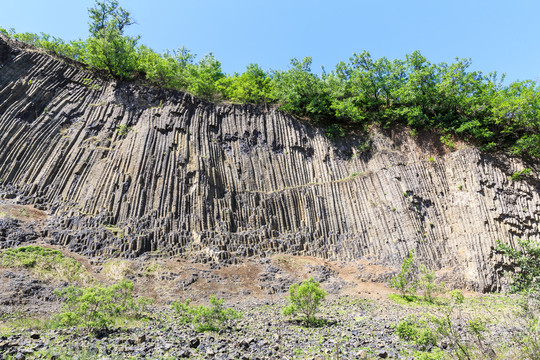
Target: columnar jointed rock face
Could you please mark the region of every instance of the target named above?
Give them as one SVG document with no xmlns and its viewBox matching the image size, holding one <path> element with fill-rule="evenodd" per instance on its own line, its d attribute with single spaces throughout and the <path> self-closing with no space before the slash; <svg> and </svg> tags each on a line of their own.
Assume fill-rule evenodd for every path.
<svg viewBox="0 0 540 360">
<path fill-rule="evenodd" d="M 516 160 L 485 155 L 472 147 L 446 153 L 434 142 L 422 141 L 396 129 L 386 132 L 375 130 L 369 139 L 359 135 L 331 141 L 322 130 L 268 107 L 208 104 L 186 94 L 109 81 L 66 61 L 0 38 L 0 180 L 4 193 L 18 191 L 21 197 L 48 209 L 52 215 L 48 232 L 51 241 L 85 253 L 134 255 L 156 250 L 171 254 L 196 253 L 224 261 L 243 256 L 284 252 L 347 260 L 364 259 L 374 264 L 398 266 L 411 248 L 425 264 L 452 275 L 453 279 L 473 288 L 484 289 L 499 285 L 495 269 L 500 258 L 492 252 L 495 241 L 513 242 L 519 237 L 540 239 L 537 223 L 540 213 L 539 191 L 534 183 L 508 180 L 509 174 L 524 167 Z M 369 141 L 371 150 L 359 150 Z"/>
</svg>

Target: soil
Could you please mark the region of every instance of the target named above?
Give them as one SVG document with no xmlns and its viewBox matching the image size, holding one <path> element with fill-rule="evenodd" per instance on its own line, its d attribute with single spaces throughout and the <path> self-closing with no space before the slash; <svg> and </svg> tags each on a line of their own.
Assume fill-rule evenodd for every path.
<svg viewBox="0 0 540 360">
<path fill-rule="evenodd" d="M 38 235 L 41 224 L 46 220 L 47 214 L 30 206 L 5 203 L 0 205 L 5 234 L 21 234 L 11 246 L 36 245 L 56 249 L 83 264 L 85 277 L 79 283 L 53 277 L 44 278 L 31 269 L 0 267 L 0 321 L 0 359 L 69 359 L 73 358 L 106 359 L 144 358 L 155 359 L 187 358 L 200 359 L 333 359 L 412 358 L 419 347 L 398 337 L 394 326 L 409 315 L 418 316 L 426 311 L 441 314 L 444 307 L 397 304 L 388 297 L 397 292 L 387 286 L 387 281 L 395 272 L 391 269 L 372 265 L 364 261 L 333 261 L 311 257 L 277 254 L 270 258 L 253 257 L 236 264 L 202 263 L 191 260 L 189 256 L 165 257 L 150 253 L 133 259 L 86 257 L 49 243 Z M 112 327 L 109 331 L 92 335 L 75 328 L 49 330 L 41 325 L 59 312 L 63 306 L 53 292 L 68 285 L 113 284 L 123 278 L 133 281 L 135 295 L 152 298 L 154 302 L 146 319 Z M 192 325 L 182 324 L 171 309 L 170 302 L 190 299 L 192 304 L 207 304 L 211 294 L 225 301 L 225 305 L 241 312 L 242 318 L 219 332 L 196 333 Z M 328 294 L 317 316 L 323 323 L 315 327 L 306 326 L 297 319 L 280 314 L 286 305 L 289 286 L 313 277 Z M 491 326 L 487 340 L 492 344 L 503 344 L 511 327 Z M 485 306 L 469 308 L 469 315 L 455 320 L 464 330 L 466 321 L 479 311 L 487 314 L 494 301 L 488 300 Z M 480 294 L 466 293 L 468 299 L 482 298 Z"/>
</svg>

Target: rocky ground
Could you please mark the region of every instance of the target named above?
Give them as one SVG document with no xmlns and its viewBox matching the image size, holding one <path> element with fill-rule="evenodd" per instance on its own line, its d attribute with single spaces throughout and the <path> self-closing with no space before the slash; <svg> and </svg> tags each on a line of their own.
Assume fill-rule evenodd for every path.
<svg viewBox="0 0 540 360">
<path fill-rule="evenodd" d="M 66 258 L 73 259 L 81 264 L 82 272 L 76 279 L 65 273 L 53 273 L 37 268 L 0 266 L 0 359 L 171 359 L 182 358 L 205 359 L 340 359 L 415 358 L 437 359 L 456 356 L 451 339 L 442 337 L 436 349 L 427 348 L 423 355 L 417 352 L 421 347 L 398 337 L 394 326 L 410 315 L 420 318 L 424 313 L 443 318 L 450 309 L 448 295 L 441 295 L 436 305 L 420 301 L 407 302 L 395 297 L 395 291 L 387 286 L 387 280 L 395 273 L 395 269 L 381 268 L 361 262 L 343 262 L 282 254 L 267 258 L 249 258 L 237 264 L 206 263 L 200 253 L 179 257 L 164 257 L 157 253 L 150 253 L 134 259 L 87 257 L 49 244 L 39 233 L 41 212 L 33 207 L 2 203 L 0 207 L 0 236 L 2 249 L 32 244 L 60 250 Z M 53 291 L 71 284 L 82 286 L 113 284 L 123 279 L 133 281 L 135 295 L 153 299 L 154 303 L 143 319 L 121 319 L 108 331 L 93 335 L 76 328 L 51 328 L 47 325 L 63 306 Z M 476 358 L 496 357 L 501 358 L 515 358 L 515 300 L 504 295 L 484 295 L 465 292 L 465 305 L 450 315 L 456 331 L 473 352 L 481 353 Z M 171 308 L 171 302 L 191 299 L 193 304 L 207 304 L 210 294 L 225 300 L 225 305 L 242 313 L 241 319 L 230 321 L 222 331 L 197 333 L 191 324 L 183 324 Z M 321 323 L 317 326 L 306 326 L 295 318 L 281 315 L 286 304 L 289 287 L 311 277 L 318 281 L 328 294 L 317 316 Z M 487 328 L 480 343 L 467 330 L 467 321 L 480 316 Z"/>
<path fill-rule="evenodd" d="M 74 328 L 47 329 L 43 324 L 61 309 L 60 304 L 52 289 L 66 286 L 67 282 L 51 279 L 43 279 L 28 269 L 0 269 L 0 317 L 4 323 L 0 326 L 0 351 L 4 359 L 72 359 L 125 359 L 129 358 L 170 359 L 182 358 L 205 359 L 332 359 L 417 358 L 414 353 L 419 347 L 398 337 L 394 328 L 399 321 L 410 315 L 420 316 L 425 313 L 441 315 L 447 310 L 446 298 L 441 297 L 439 306 L 419 302 L 405 303 L 388 299 L 394 291 L 379 283 L 357 283 L 351 277 L 345 264 L 338 265 L 317 259 L 280 256 L 270 259 L 261 259 L 226 267 L 203 265 L 183 260 L 151 258 L 132 260 L 117 260 L 86 259 L 87 279 L 104 284 L 111 284 L 123 277 L 134 280 L 137 295 L 152 297 L 155 301 L 145 319 L 121 321 L 109 331 L 91 335 Z M 229 322 L 226 328 L 218 332 L 197 333 L 190 324 L 183 325 L 169 306 L 170 301 L 192 299 L 194 303 L 208 303 L 209 294 L 226 300 L 225 305 L 240 311 L 242 319 Z M 488 343 L 497 345 L 510 344 L 509 326 L 501 326 L 501 321 L 508 320 L 513 306 L 511 299 L 503 296 L 467 293 L 464 313 L 455 318 L 457 329 L 465 329 L 465 322 L 481 313 L 488 321 Z M 310 277 L 314 277 L 329 294 L 317 316 L 323 323 L 317 326 L 306 326 L 296 319 L 282 316 L 289 285 Z M 493 309 L 502 311 L 493 315 Z"/>
</svg>

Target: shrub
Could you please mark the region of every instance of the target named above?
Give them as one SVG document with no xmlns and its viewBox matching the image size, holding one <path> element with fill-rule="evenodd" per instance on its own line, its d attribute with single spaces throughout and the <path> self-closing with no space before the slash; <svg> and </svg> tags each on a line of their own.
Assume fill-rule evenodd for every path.
<svg viewBox="0 0 540 360">
<path fill-rule="evenodd" d="M 171 304 L 171 308 L 180 316 L 179 320 L 181 324 L 187 324 L 191 322 L 192 321 L 192 317 L 190 313 L 191 308 L 190 305 L 190 299 L 188 299 L 185 303 L 178 301 L 172 302 Z"/>
<path fill-rule="evenodd" d="M 346 132 L 342 125 L 338 124 L 333 124 L 326 128 L 325 132 L 327 136 L 328 137 L 333 140 L 338 138 L 341 137 L 345 136 Z"/>
<path fill-rule="evenodd" d="M 270 76 L 256 64 L 249 64 L 244 73 L 222 78 L 218 81 L 217 85 L 224 97 L 233 101 L 244 103 L 253 103 L 255 104 L 268 102 L 271 98 L 270 93 Z"/>
<path fill-rule="evenodd" d="M 102 330 L 106 330 L 120 318 L 125 317 L 141 318 L 147 307 L 152 302 L 149 298 L 140 298 L 136 300 L 133 296 L 133 283 L 127 280 L 123 280 L 114 285 L 106 287 L 98 286 L 83 288 L 72 286 L 67 287 L 61 290 L 56 290 L 55 294 L 63 300 L 63 310 L 57 317 L 58 324 L 61 326 L 73 326 L 84 329 L 91 333 L 96 333 Z"/>
<path fill-rule="evenodd" d="M 311 278 L 299 284 L 293 284 L 289 289 L 289 295 L 288 299 L 290 303 L 283 311 L 283 315 L 301 315 L 305 323 L 314 324 L 316 321 L 315 315 L 322 301 L 324 300 L 327 293 L 322 289 L 320 287 L 319 283 L 312 278 Z"/>
<path fill-rule="evenodd" d="M 125 137 L 131 129 L 131 128 L 126 125 L 128 124 L 117 125 L 117 132 L 120 137 Z"/>
<path fill-rule="evenodd" d="M 401 339 L 412 342 L 423 352 L 427 350 L 432 354 L 422 353 L 423 357 L 417 357 L 426 359 L 437 358 L 448 358 L 437 347 L 439 343 L 446 343 L 449 350 L 453 351 L 455 355 L 458 359 L 471 359 L 473 352 L 478 352 L 491 358 L 495 358 L 495 353 L 493 349 L 487 341 L 484 334 L 488 331 L 486 325 L 486 320 L 479 318 L 473 318 L 464 322 L 461 312 L 455 313 L 455 303 L 445 308 L 442 314 L 428 314 L 420 316 L 409 316 L 394 326 L 397 334 Z M 465 322 L 465 327 L 459 324 Z M 458 321 L 454 320 L 457 314 Z"/>
<path fill-rule="evenodd" d="M 187 68 L 187 89 L 189 92 L 207 100 L 215 100 L 219 93 L 218 81 L 225 76 L 222 71 L 220 62 L 216 59 L 212 53 L 209 53 L 202 58 L 198 63 Z"/>
<path fill-rule="evenodd" d="M 460 305 L 464 303 L 464 298 L 465 300 L 463 293 L 459 290 L 455 289 L 457 290 L 454 290 L 450 291 L 450 298 L 453 304 L 456 305 Z"/>
<path fill-rule="evenodd" d="M 197 332 L 216 331 L 223 329 L 227 322 L 241 317 L 240 313 L 233 309 L 223 307 L 224 299 L 217 299 L 213 294 L 210 298 L 210 306 L 198 305 L 200 306 L 190 306 L 190 300 L 188 300 L 184 303 L 177 301 L 171 304 L 172 309 L 178 314 L 180 315 L 180 322 L 183 324 L 191 323 Z"/>
<path fill-rule="evenodd" d="M 510 177 L 510 179 L 514 181 L 518 181 L 522 180 L 531 175 L 532 170 L 529 168 L 527 168 L 520 171 L 514 172 Z"/>
<path fill-rule="evenodd" d="M 417 283 L 415 280 L 414 252 L 415 250 L 411 250 L 408 255 L 403 262 L 401 270 L 398 274 L 394 275 L 390 280 L 390 287 L 397 289 L 401 292 L 402 296 L 406 296 L 408 294 L 413 295 L 416 291 Z"/>
<path fill-rule="evenodd" d="M 307 116 L 316 121 L 322 119 L 332 117 L 329 89 L 327 83 L 311 71 L 311 67 L 312 61 L 311 57 L 306 57 L 301 61 L 294 59 L 291 60 L 291 68 L 286 71 L 279 71 L 275 72 L 272 80 L 272 95 L 281 105 L 281 109 L 290 113 L 301 116 Z"/>
<path fill-rule="evenodd" d="M 518 239 L 518 245 L 522 248 L 518 251 L 510 246 L 499 241 L 497 243 L 496 251 L 508 257 L 513 264 L 514 268 L 514 272 L 511 275 L 513 282 L 511 288 L 513 292 L 518 292 L 527 290 L 531 287 L 538 287 L 540 278 L 540 243 L 533 240 L 524 240 Z"/>
<path fill-rule="evenodd" d="M 434 295 L 438 294 L 444 290 L 444 283 L 437 284 L 435 280 L 435 276 L 434 272 L 428 270 L 426 266 L 422 265 L 420 267 L 420 278 L 418 282 L 418 287 L 423 293 L 425 300 L 431 303 L 434 301 Z"/>
<path fill-rule="evenodd" d="M 429 325 L 428 319 L 424 316 L 419 318 L 416 316 L 410 316 L 399 322 L 395 327 L 396 332 L 401 339 L 413 342 L 423 350 L 429 349 L 437 344 L 438 336 L 434 330 Z"/>
</svg>

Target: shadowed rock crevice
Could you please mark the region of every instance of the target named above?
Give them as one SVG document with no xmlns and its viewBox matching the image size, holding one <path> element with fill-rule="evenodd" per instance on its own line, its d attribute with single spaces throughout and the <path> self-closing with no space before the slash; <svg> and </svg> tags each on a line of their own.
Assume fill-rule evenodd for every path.
<svg viewBox="0 0 540 360">
<path fill-rule="evenodd" d="M 508 180 L 509 175 L 526 167 L 519 161 L 501 156 L 486 155 L 469 146 L 450 153 L 431 137 L 410 137 L 405 129 L 373 130 L 369 139 L 360 134 L 331 141 L 322 130 L 271 108 L 247 105 L 209 104 L 187 94 L 110 81 L 39 51 L 28 51 L 0 39 L 0 193 L 48 210 L 51 215 L 45 234 L 49 241 L 88 255 L 134 256 L 155 250 L 163 254 L 200 254 L 200 258 L 231 263 L 244 256 L 265 255 L 281 252 L 342 260 L 361 259 L 374 264 L 398 267 L 410 249 L 415 249 L 422 263 L 449 274 L 452 282 L 483 291 L 500 286 L 494 268 L 502 260 L 492 252 L 497 239 L 512 244 L 519 237 L 539 239 L 538 220 L 540 212 L 538 188 L 532 182 Z"/>
</svg>

